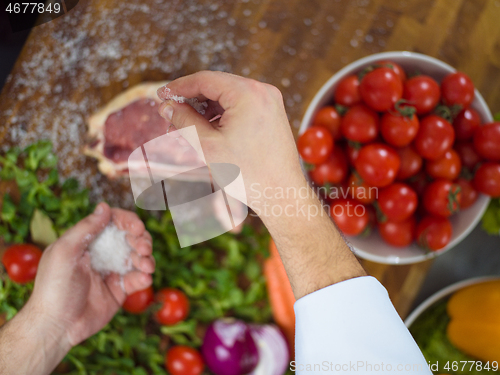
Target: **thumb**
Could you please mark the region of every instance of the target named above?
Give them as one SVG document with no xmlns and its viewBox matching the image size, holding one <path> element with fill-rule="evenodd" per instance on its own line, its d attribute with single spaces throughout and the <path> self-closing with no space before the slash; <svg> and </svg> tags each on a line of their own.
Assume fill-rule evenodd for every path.
<svg viewBox="0 0 500 375">
<path fill-rule="evenodd" d="M 82 253 L 99 233 L 101 233 L 106 226 L 110 222 L 111 216 L 111 211 L 109 206 L 105 203 L 101 202 L 96 207 L 93 213 L 89 215 L 80 221 L 73 227 L 66 231 L 60 239 L 65 245 L 60 248 L 65 248 L 68 253 L 74 255 L 78 255 Z"/>
<path fill-rule="evenodd" d="M 186 103 L 178 103 L 172 100 L 169 100 L 162 103 L 159 108 L 159 114 L 172 124 L 178 129 L 182 129 L 194 125 L 198 133 L 201 138 L 207 136 L 215 131 L 211 123 L 199 113 L 190 105 Z"/>
</svg>

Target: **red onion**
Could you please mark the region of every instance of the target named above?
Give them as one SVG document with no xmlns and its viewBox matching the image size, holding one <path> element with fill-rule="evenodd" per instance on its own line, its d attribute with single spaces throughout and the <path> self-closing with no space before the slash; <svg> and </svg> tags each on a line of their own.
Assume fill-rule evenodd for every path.
<svg viewBox="0 0 500 375">
<path fill-rule="evenodd" d="M 289 366 L 290 356 L 287 342 L 281 330 L 276 325 L 250 325 L 250 332 L 257 346 L 259 354 L 259 362 L 257 366 L 250 375 L 283 375 Z"/>
<path fill-rule="evenodd" d="M 207 329 L 201 349 L 205 362 L 210 370 L 217 375 L 240 375 L 247 374 L 253 370 L 257 365 L 259 357 L 256 345 L 251 335 L 248 327 L 244 322 L 234 319 L 220 319 L 213 322 Z"/>
</svg>

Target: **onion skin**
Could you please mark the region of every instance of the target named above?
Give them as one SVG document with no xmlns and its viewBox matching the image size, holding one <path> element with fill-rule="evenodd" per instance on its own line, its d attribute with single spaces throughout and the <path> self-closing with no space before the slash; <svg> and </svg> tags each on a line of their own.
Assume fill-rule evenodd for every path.
<svg viewBox="0 0 500 375">
<path fill-rule="evenodd" d="M 208 368 L 216 375 L 240 375 L 247 374 L 256 368 L 259 360 L 258 350 L 250 331 L 248 327 L 244 322 L 234 319 L 220 319 L 213 322 L 208 328 L 201 348 L 201 352 Z"/>
<path fill-rule="evenodd" d="M 250 325 L 250 331 L 259 351 L 259 362 L 257 366 L 250 375 L 283 375 L 286 371 L 290 362 L 290 353 L 287 341 L 282 331 L 276 326 L 272 324 L 266 325 Z"/>
</svg>

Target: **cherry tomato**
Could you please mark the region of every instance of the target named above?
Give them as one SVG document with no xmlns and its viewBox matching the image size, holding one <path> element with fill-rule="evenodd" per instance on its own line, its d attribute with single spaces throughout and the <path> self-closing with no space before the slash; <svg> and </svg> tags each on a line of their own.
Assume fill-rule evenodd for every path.
<svg viewBox="0 0 500 375">
<path fill-rule="evenodd" d="M 417 224 L 416 235 L 418 244 L 423 248 L 430 251 L 434 251 L 442 249 L 450 242 L 452 234 L 452 227 L 450 222 L 447 218 L 432 216 L 426 216 Z"/>
<path fill-rule="evenodd" d="M 396 222 L 388 220 L 378 225 L 380 235 L 385 242 L 393 246 L 400 247 L 405 247 L 409 245 L 413 242 L 415 234 L 416 225 L 416 221 L 414 216 L 412 216 L 404 221 Z"/>
<path fill-rule="evenodd" d="M 451 124 L 441 117 L 434 115 L 429 115 L 421 120 L 419 131 L 415 139 L 414 144 L 415 149 L 424 159 L 438 159 L 444 156 L 445 152 L 452 147 L 454 140 L 454 130 Z"/>
<path fill-rule="evenodd" d="M 359 78 L 355 75 L 351 75 L 346 77 L 339 82 L 334 94 L 334 101 L 339 104 L 345 106 L 352 106 L 361 102 L 361 98 L 359 90 Z"/>
<path fill-rule="evenodd" d="M 156 312 L 155 316 L 158 322 L 165 325 L 173 325 L 185 319 L 189 312 L 189 302 L 185 294 L 180 290 L 172 288 L 165 288 L 156 293 L 156 301 L 161 303 L 160 309 Z"/>
<path fill-rule="evenodd" d="M 358 157 L 355 162 L 355 167 L 362 179 L 371 186 L 378 187 L 382 187 L 390 185 L 396 177 L 400 166 L 400 159 L 396 151 L 386 145 L 378 143 L 375 143 L 364 146 L 360 151 Z"/>
<path fill-rule="evenodd" d="M 323 127 L 313 126 L 308 129 L 299 137 L 297 145 L 300 154 L 305 162 L 312 164 L 319 164 L 325 162 L 334 148 L 333 137 L 329 131 Z"/>
<path fill-rule="evenodd" d="M 348 189 L 349 196 L 353 199 L 357 200 L 359 202 L 364 204 L 368 204 L 372 203 L 375 199 L 377 194 L 377 188 L 371 187 L 362 180 L 357 173 L 352 173 L 348 180 L 347 184 L 346 189 Z"/>
<path fill-rule="evenodd" d="M 369 215 L 363 204 L 351 199 L 337 199 L 332 202 L 330 209 L 331 217 L 338 227 L 344 234 L 354 236 L 363 232 L 369 223 Z"/>
<path fill-rule="evenodd" d="M 318 126 L 323 127 L 329 130 L 335 140 L 341 139 L 342 136 L 340 130 L 340 126 L 341 118 L 336 109 L 332 106 L 325 106 L 318 111 L 315 116 L 313 120 L 313 126 Z"/>
<path fill-rule="evenodd" d="M 358 143 L 352 143 L 348 142 L 345 147 L 345 151 L 347 155 L 348 159 L 350 165 L 354 165 L 355 161 L 357 158 L 359 154 L 359 152 L 362 146 Z"/>
<path fill-rule="evenodd" d="M 376 111 L 382 112 L 387 111 L 392 108 L 397 101 L 402 98 L 403 88 L 403 84 L 395 72 L 389 68 L 383 67 L 374 70 L 366 74 L 361 81 L 359 89 L 362 99 L 368 106 Z"/>
<path fill-rule="evenodd" d="M 130 313 L 136 314 L 140 314 L 146 311 L 149 306 L 154 302 L 154 292 L 152 287 L 147 288 L 128 295 L 125 301 L 122 306 L 124 310 Z"/>
<path fill-rule="evenodd" d="M 461 209 L 464 209 L 469 207 L 474 204 L 478 197 L 478 192 L 474 189 L 473 184 L 469 181 L 463 178 L 460 178 L 455 182 L 460 186 L 461 190 Z"/>
<path fill-rule="evenodd" d="M 348 169 L 348 163 L 345 155 L 340 148 L 335 148 L 332 153 L 329 157 L 325 162 L 321 164 L 317 164 L 314 168 L 310 173 L 311 179 L 319 186 L 323 186 L 328 183 L 329 184 L 334 184 L 341 183 L 347 177 Z"/>
<path fill-rule="evenodd" d="M 481 161 L 481 158 L 476 152 L 471 142 L 457 142 L 454 147 L 460 157 L 463 166 L 469 168 L 472 172 Z"/>
<path fill-rule="evenodd" d="M 174 346 L 168 350 L 165 360 L 165 367 L 171 375 L 199 375 L 203 373 L 205 366 L 202 356 L 196 349 L 187 346 L 177 345 L 179 346 Z"/>
<path fill-rule="evenodd" d="M 405 82 L 404 87 L 403 98 L 408 101 L 410 105 L 415 107 L 418 115 L 423 115 L 428 113 L 434 109 L 439 102 L 440 96 L 440 89 L 438 84 L 435 80 L 428 76 L 420 75 L 409 79 Z"/>
<path fill-rule="evenodd" d="M 417 174 L 421 170 L 423 163 L 422 157 L 414 151 L 413 147 L 407 145 L 407 147 L 396 150 L 400 158 L 401 162 L 397 177 L 398 180 L 404 180 L 413 176 Z"/>
<path fill-rule="evenodd" d="M 6 269 L 7 273 L 11 280 L 18 283 L 26 283 L 34 280 L 37 272 L 39 262 L 42 255 L 42 250 L 31 244 L 16 244 L 18 245 L 13 245 L 8 248 L 3 255 L 2 262 Z"/>
<path fill-rule="evenodd" d="M 481 123 L 481 119 L 478 112 L 471 108 L 465 108 L 459 113 L 453 122 L 453 125 L 455 129 L 455 135 L 457 140 L 460 141 L 469 140 L 474 134 L 474 133 Z"/>
<path fill-rule="evenodd" d="M 376 64 L 378 65 L 387 67 L 393 70 L 400 79 L 400 80 L 403 84 L 406 80 L 406 74 L 404 70 L 400 65 L 396 63 L 391 61 L 386 60 L 384 61 L 380 61 Z"/>
<path fill-rule="evenodd" d="M 471 104 L 474 98 L 474 85 L 470 78 L 465 74 L 461 72 L 456 72 L 447 75 L 441 83 L 441 93 L 445 104 L 450 106 L 455 105 L 459 105 L 466 109 Z"/>
<path fill-rule="evenodd" d="M 476 190 L 480 192 L 495 198 L 500 197 L 500 163 L 487 162 L 481 165 L 476 172 L 473 180 L 473 184 Z"/>
<path fill-rule="evenodd" d="M 461 190 L 459 185 L 444 179 L 437 179 L 428 185 L 424 193 L 423 200 L 424 206 L 427 212 L 435 216 L 448 217 L 460 209 L 461 201 Z"/>
<path fill-rule="evenodd" d="M 443 157 L 435 160 L 431 160 L 427 161 L 426 166 L 426 171 L 431 177 L 436 178 L 442 178 L 452 180 L 456 179 L 460 174 L 462 165 L 460 157 L 456 151 L 452 149 L 445 152 Z"/>
<path fill-rule="evenodd" d="M 341 129 L 343 136 L 349 140 L 364 143 L 370 142 L 376 139 L 378 133 L 379 123 L 379 117 L 377 113 L 368 107 L 362 104 L 358 104 L 350 108 L 342 119 L 341 124 Z"/>
<path fill-rule="evenodd" d="M 389 144 L 396 147 L 404 147 L 410 144 L 417 135 L 419 127 L 419 121 L 416 115 L 412 115 L 410 118 L 397 114 L 387 112 L 382 116 L 380 128 L 383 139 Z"/>
<path fill-rule="evenodd" d="M 411 177 L 408 181 L 408 183 L 417 194 L 419 197 L 423 196 L 424 192 L 428 185 L 431 181 L 430 177 L 424 172 L 426 171 L 421 170 L 415 175 Z"/>
<path fill-rule="evenodd" d="M 500 122 L 494 122 L 492 123 L 486 124 L 480 127 L 475 131 L 473 141 L 474 147 L 478 155 L 486 159 L 493 161 L 500 161 Z"/>
<path fill-rule="evenodd" d="M 413 215 L 417 208 L 418 202 L 418 198 L 416 192 L 407 185 L 402 183 L 395 183 L 385 188 L 384 188 L 379 191 L 377 203 L 380 210 L 385 216 L 387 220 L 397 222 L 405 221 L 406 220 Z"/>
</svg>

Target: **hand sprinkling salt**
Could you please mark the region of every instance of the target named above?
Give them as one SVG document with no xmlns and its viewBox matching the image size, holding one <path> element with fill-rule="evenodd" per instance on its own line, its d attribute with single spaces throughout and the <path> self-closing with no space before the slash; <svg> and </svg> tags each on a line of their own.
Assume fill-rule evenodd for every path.
<svg viewBox="0 0 500 375">
<path fill-rule="evenodd" d="M 157 90 L 157 94 L 160 99 L 164 101 L 169 100 L 173 100 L 178 103 L 186 103 L 192 106 L 196 111 L 202 115 L 206 114 L 205 113 L 205 109 L 208 107 L 208 103 L 206 101 L 202 102 L 199 101 L 195 98 L 185 98 L 184 96 L 174 95 L 171 92 L 170 88 L 163 86 Z"/>
<path fill-rule="evenodd" d="M 133 269 L 130 255 L 132 248 L 128 243 L 126 239 L 126 231 L 118 229 L 115 225 L 110 224 L 95 238 L 93 242 L 89 244 L 89 250 L 91 258 L 91 265 L 94 270 L 104 275 L 106 275 L 113 272 L 118 274 L 123 275 Z"/>
</svg>

